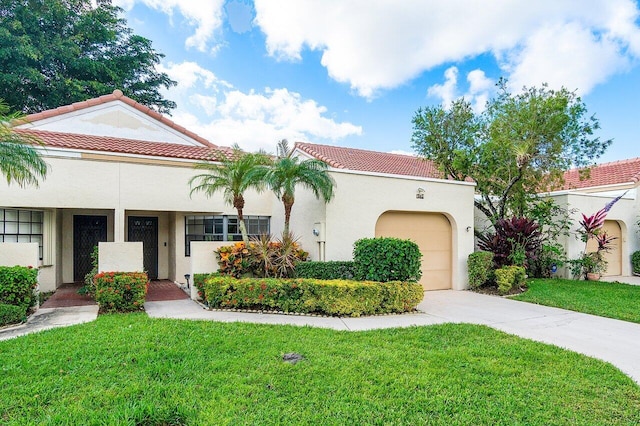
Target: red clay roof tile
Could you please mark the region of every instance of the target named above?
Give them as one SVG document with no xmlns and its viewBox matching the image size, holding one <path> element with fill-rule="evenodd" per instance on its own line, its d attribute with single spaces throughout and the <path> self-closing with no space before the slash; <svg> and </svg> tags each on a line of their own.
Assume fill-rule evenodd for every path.
<svg viewBox="0 0 640 426">
<path fill-rule="evenodd" d="M 332 167 L 339 169 L 390 174 L 442 179 L 443 175 L 432 161 L 412 156 L 333 146 L 296 142 L 295 147 L 311 156 L 327 163 Z"/>
<path fill-rule="evenodd" d="M 124 95 L 121 90 L 116 89 L 110 94 L 60 107 L 28 115 L 21 120 L 20 124 L 42 120 L 50 118 L 67 113 L 114 101 L 119 100 L 171 128 L 187 136 L 208 147 L 216 147 L 216 145 L 179 125 L 157 112 L 143 105 Z"/>
<path fill-rule="evenodd" d="M 232 154 L 232 149 L 225 147 L 210 147 L 185 145 L 170 143 L 153 142 L 111 137 L 65 133 L 27 129 L 14 129 L 19 133 L 29 134 L 36 137 L 47 147 L 94 151 L 108 153 L 119 153 L 171 158 L 197 160 L 201 161 L 218 159 L 220 152 L 229 158 Z"/>
<path fill-rule="evenodd" d="M 632 159 L 622 160 L 608 163 L 604 163 L 591 167 L 589 178 L 584 180 L 580 180 L 580 173 L 579 169 L 573 169 L 566 172 L 564 176 L 565 183 L 562 189 L 579 189 L 609 185 L 632 183 L 635 184 L 640 180 L 640 158 L 634 158 Z"/>
</svg>

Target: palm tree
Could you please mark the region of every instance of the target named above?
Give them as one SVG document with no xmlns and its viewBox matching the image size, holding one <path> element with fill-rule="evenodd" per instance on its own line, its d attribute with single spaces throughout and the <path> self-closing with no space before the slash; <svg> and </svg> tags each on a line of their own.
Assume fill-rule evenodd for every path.
<svg viewBox="0 0 640 426">
<path fill-rule="evenodd" d="M 262 152 L 256 153 L 246 153 L 241 150 L 238 145 L 234 145 L 232 154 L 229 158 L 223 153 L 219 152 L 219 164 L 208 162 L 196 164 L 197 169 L 206 170 L 206 173 L 197 175 L 188 180 L 191 187 L 191 195 L 196 192 L 203 192 L 209 197 L 219 191 L 223 191 L 224 201 L 236 209 L 241 233 L 244 242 L 248 245 L 249 241 L 243 211 L 245 200 L 243 195 L 245 191 L 251 188 L 262 191 L 265 185 L 259 173 L 258 166 L 265 166 L 271 162 L 270 158 Z"/>
<path fill-rule="evenodd" d="M 264 177 L 269 186 L 283 203 L 285 211 L 285 219 L 283 235 L 288 235 L 292 207 L 295 201 L 295 187 L 299 184 L 313 192 L 317 199 L 322 198 L 326 202 L 331 200 L 335 183 L 328 172 L 328 164 L 316 159 L 301 160 L 293 155 L 293 150 L 289 149 L 287 140 L 283 139 L 278 144 L 277 148 L 278 152 L 276 160 L 272 166 L 266 170 Z"/>
<path fill-rule="evenodd" d="M 15 181 L 21 187 L 29 185 L 33 185 L 37 187 L 40 179 L 44 179 L 48 171 L 48 166 L 33 145 L 41 145 L 41 142 L 33 136 L 27 134 L 16 132 L 11 123 L 21 120 L 21 115 L 17 113 L 9 114 L 9 107 L 0 99 L 0 172 L 6 177 L 8 185 Z"/>
</svg>

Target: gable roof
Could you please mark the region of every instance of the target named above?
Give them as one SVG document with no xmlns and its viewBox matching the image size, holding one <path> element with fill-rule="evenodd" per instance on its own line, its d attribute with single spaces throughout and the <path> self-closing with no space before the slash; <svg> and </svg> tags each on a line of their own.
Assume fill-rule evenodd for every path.
<svg viewBox="0 0 640 426">
<path fill-rule="evenodd" d="M 147 107 L 124 95 L 121 90 L 117 89 L 110 94 L 60 107 L 28 115 L 15 123 L 15 125 L 21 125 L 55 117 L 72 112 L 78 111 L 95 106 L 115 101 L 120 101 L 174 130 L 198 142 L 205 146 L 212 147 L 217 147 L 204 138 L 192 132 L 181 126 L 159 113 Z"/>
<path fill-rule="evenodd" d="M 172 158 L 203 161 L 208 160 L 214 161 L 220 158 L 220 154 L 230 157 L 233 152 L 231 148 L 223 147 L 191 146 L 179 144 L 153 142 L 111 137 L 67 133 L 24 129 L 15 129 L 16 132 L 33 136 L 41 141 L 46 147 L 93 151 L 107 153 L 117 153 Z"/>
<path fill-rule="evenodd" d="M 584 180 L 580 180 L 580 169 L 573 169 L 566 172 L 564 176 L 565 183 L 561 189 L 580 189 L 620 184 L 629 184 L 636 185 L 640 180 L 640 158 L 629 159 L 600 164 L 591 167 L 589 178 Z"/>
<path fill-rule="evenodd" d="M 358 171 L 431 178 L 442 179 L 443 175 L 432 161 L 408 155 L 395 154 L 350 148 L 297 142 L 294 147 L 313 157 L 326 163 L 333 168 Z"/>
</svg>

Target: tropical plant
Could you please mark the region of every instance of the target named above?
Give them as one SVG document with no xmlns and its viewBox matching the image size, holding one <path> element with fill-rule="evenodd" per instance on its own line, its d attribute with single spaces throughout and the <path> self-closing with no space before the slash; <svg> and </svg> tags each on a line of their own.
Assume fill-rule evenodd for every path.
<svg viewBox="0 0 640 426">
<path fill-rule="evenodd" d="M 515 265 L 527 267 L 530 261 L 537 258 L 541 245 L 541 234 L 537 223 L 527 218 L 522 218 L 514 217 L 510 219 L 499 219 L 494 226 L 496 233 L 483 235 L 479 236 L 478 247 L 482 250 L 494 253 L 494 263 L 496 268 L 500 268 L 504 266 Z"/>
<path fill-rule="evenodd" d="M 640 274 L 640 251 L 635 251 L 632 255 L 631 259 L 632 265 L 632 270 L 633 274 L 637 275 Z"/>
<path fill-rule="evenodd" d="M 240 229 L 244 243 L 248 246 L 249 240 L 243 213 L 245 204 L 244 193 L 251 188 L 261 192 L 265 187 L 263 176 L 259 172 L 259 166 L 265 166 L 271 163 L 271 159 L 265 154 L 261 152 L 255 153 L 247 153 L 242 151 L 238 145 L 234 145 L 232 154 L 228 156 L 222 151 L 217 152 L 218 163 L 209 162 L 197 163 L 196 168 L 207 172 L 192 177 L 189 181 L 191 188 L 191 195 L 196 192 L 203 192 L 209 198 L 219 191 L 223 192 L 224 201 L 236 209 Z"/>
<path fill-rule="evenodd" d="M 316 159 L 301 160 L 299 157 L 293 156 L 293 150 L 289 148 L 287 140 L 283 139 L 277 145 L 277 157 L 274 163 L 268 167 L 262 167 L 262 174 L 266 182 L 276 195 L 283 202 L 285 215 L 283 235 L 289 234 L 290 219 L 292 207 L 295 201 L 295 192 L 296 186 L 300 185 L 312 191 L 317 199 L 322 198 L 326 203 L 332 199 L 335 182 L 328 172 L 328 164 Z"/>
<path fill-rule="evenodd" d="M 20 186 L 33 185 L 37 187 L 40 179 L 44 179 L 48 171 L 48 167 L 35 146 L 42 144 L 36 137 L 20 131 L 16 131 L 12 126 L 21 121 L 21 114 L 17 113 L 9 114 L 9 108 L 5 102 L 0 99 L 0 171 L 6 177 L 8 185 L 15 181 Z"/>
</svg>

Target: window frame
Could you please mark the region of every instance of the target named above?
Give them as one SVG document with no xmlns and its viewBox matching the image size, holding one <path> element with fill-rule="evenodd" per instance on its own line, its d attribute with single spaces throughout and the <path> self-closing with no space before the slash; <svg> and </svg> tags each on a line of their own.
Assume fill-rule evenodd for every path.
<svg viewBox="0 0 640 426">
<path fill-rule="evenodd" d="M 242 241 L 242 236 L 240 230 L 239 222 L 236 215 L 185 215 L 184 235 L 185 237 L 185 257 L 190 257 L 190 243 L 193 241 L 214 241 L 227 242 Z M 249 215 L 244 217 L 249 237 L 258 237 L 263 234 L 270 234 L 270 216 L 254 215 Z M 249 224 L 256 226 L 252 221 L 257 221 L 257 227 L 258 233 L 249 233 Z M 222 233 L 218 232 L 220 225 L 220 220 L 222 220 Z M 201 230 L 203 232 L 193 232 Z M 190 220 L 194 221 L 191 224 Z M 213 232 L 206 232 L 210 230 Z M 211 221 L 211 223 L 206 222 Z"/>
</svg>

